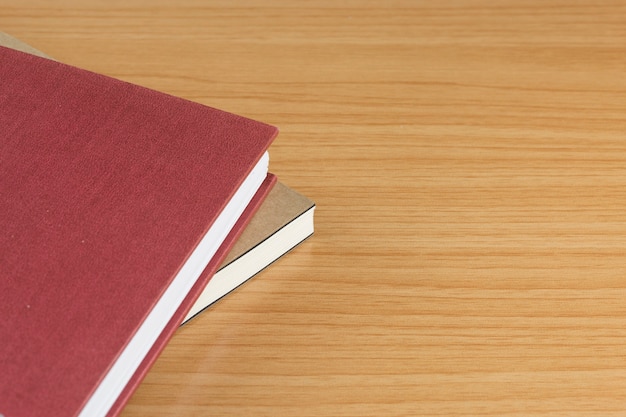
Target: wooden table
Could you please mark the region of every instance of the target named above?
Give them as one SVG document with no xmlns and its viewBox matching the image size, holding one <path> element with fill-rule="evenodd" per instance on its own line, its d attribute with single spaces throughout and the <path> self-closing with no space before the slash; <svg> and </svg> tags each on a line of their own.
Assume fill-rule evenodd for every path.
<svg viewBox="0 0 626 417">
<path fill-rule="evenodd" d="M 626 13 L 624 2 L 594 2 L 591 6 L 564 1 L 368 1 L 264 2 L 132 0 L 83 1 L 0 0 L 0 29 L 63 61 L 274 124 L 282 130 L 272 149 L 271 169 L 287 184 L 317 201 L 316 236 L 178 332 L 123 412 L 123 417 L 206 416 L 609 416 L 626 414 Z"/>
</svg>

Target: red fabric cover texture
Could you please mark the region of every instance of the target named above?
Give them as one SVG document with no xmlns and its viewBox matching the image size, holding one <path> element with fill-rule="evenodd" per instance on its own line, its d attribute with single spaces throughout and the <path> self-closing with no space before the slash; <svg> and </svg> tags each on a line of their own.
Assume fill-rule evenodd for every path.
<svg viewBox="0 0 626 417">
<path fill-rule="evenodd" d="M 0 413 L 8 417 L 75 416 L 207 230 L 277 134 L 277 128 L 232 114 L 73 67 L 0 46 Z"/>
</svg>

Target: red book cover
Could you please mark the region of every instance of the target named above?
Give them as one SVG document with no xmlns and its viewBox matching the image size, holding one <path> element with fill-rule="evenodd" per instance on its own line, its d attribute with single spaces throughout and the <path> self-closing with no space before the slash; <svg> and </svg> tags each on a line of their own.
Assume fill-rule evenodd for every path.
<svg viewBox="0 0 626 417">
<path fill-rule="evenodd" d="M 213 231 L 223 211 L 254 172 L 278 130 L 272 126 L 73 67 L 0 46 L 0 413 L 6 417 L 79 416 L 105 381 L 161 301 L 193 259 L 204 238 Z M 148 368 L 214 269 L 213 260 L 179 307 L 175 304 L 156 342 L 145 346 L 150 351 L 128 383 L 121 397 L 126 398 Z"/>
</svg>

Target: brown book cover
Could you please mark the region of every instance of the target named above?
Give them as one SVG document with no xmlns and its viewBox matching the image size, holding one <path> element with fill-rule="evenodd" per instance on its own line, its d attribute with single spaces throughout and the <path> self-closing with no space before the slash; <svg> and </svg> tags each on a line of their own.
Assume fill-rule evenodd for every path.
<svg viewBox="0 0 626 417">
<path fill-rule="evenodd" d="M 0 32 L 0 46 L 4 46 L 24 52 L 43 57 L 47 57 L 44 53 L 25 43 L 3 32 Z"/>
</svg>

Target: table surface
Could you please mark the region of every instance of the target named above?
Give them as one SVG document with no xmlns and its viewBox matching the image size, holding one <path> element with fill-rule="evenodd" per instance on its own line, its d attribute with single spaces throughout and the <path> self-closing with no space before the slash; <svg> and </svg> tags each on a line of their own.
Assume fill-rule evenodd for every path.
<svg viewBox="0 0 626 417">
<path fill-rule="evenodd" d="M 315 236 L 177 332 L 124 411 L 122 416 L 450 416 L 469 415 L 606 416 L 626 414 L 626 367 L 626 5 L 617 2 L 517 1 L 323 1 L 299 2 L 122 0 L 0 1 L 0 29 L 62 61 L 277 125 L 282 130 L 272 149 L 271 169 L 281 180 L 317 202 Z"/>
</svg>

